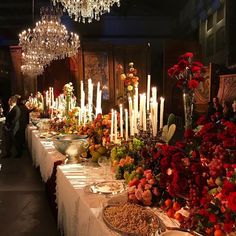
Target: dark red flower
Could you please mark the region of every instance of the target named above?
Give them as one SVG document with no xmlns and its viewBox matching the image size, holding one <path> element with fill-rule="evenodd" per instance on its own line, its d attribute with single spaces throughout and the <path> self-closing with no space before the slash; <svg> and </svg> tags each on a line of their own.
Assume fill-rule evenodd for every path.
<svg viewBox="0 0 236 236">
<path fill-rule="evenodd" d="M 234 212 L 236 212 L 236 192 L 231 192 L 227 198 L 228 202 L 228 207 Z"/>
<path fill-rule="evenodd" d="M 207 123 L 207 119 L 206 115 L 201 115 L 196 122 L 198 126 L 199 125 L 203 125 Z"/>
<path fill-rule="evenodd" d="M 209 217 L 209 221 L 212 223 L 215 223 L 217 220 L 217 218 L 215 214 L 211 213 L 210 213 Z"/>
<path fill-rule="evenodd" d="M 198 87 L 199 83 L 197 80 L 193 79 L 189 81 L 188 82 L 188 87 L 191 89 L 196 89 Z"/>
<path fill-rule="evenodd" d="M 179 149 L 184 149 L 186 145 L 186 143 L 179 141 L 176 142 L 176 147 L 181 148 Z"/>
<path fill-rule="evenodd" d="M 236 184 L 228 181 L 229 180 L 225 180 L 223 183 L 222 189 L 222 193 L 224 194 L 228 194 L 232 192 L 236 191 Z"/>
<path fill-rule="evenodd" d="M 236 146 L 236 139 L 234 138 L 228 138 L 224 140 L 223 141 L 223 147 L 226 148 L 235 148 Z"/>
<path fill-rule="evenodd" d="M 232 222 L 224 223 L 224 231 L 228 233 L 232 232 L 233 228 L 234 222 L 230 221 Z"/>
<path fill-rule="evenodd" d="M 189 62 L 187 60 L 183 59 L 179 61 L 178 64 L 180 71 L 181 71 L 185 70 L 188 65 L 189 67 Z"/>
<path fill-rule="evenodd" d="M 203 64 L 202 63 L 198 61 L 195 61 L 191 64 L 194 66 L 201 68 L 203 67 Z"/>
<path fill-rule="evenodd" d="M 190 167 L 192 172 L 193 172 L 197 173 L 201 171 L 201 164 L 199 163 L 192 163 L 191 167 Z"/>
<path fill-rule="evenodd" d="M 193 58 L 194 54 L 191 52 L 186 52 L 185 54 L 181 55 L 181 58 Z"/>
</svg>

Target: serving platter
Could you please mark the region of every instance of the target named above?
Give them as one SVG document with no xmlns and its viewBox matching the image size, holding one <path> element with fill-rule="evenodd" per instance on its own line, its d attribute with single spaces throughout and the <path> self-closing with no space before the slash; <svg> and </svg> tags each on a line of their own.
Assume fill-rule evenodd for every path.
<svg viewBox="0 0 236 236">
<path fill-rule="evenodd" d="M 159 220 L 158 216 L 154 212 L 149 209 L 139 205 L 131 203 L 122 203 L 118 204 L 108 205 L 103 208 L 103 214 L 102 212 L 103 219 L 106 225 L 111 229 L 119 233 L 124 236 L 138 236 L 142 235 L 149 236 L 154 236 L 158 230 L 158 228 L 162 227 Z"/>
<path fill-rule="evenodd" d="M 123 183 L 119 181 L 104 181 L 100 182 L 96 182 L 88 186 L 90 192 L 94 193 L 107 194 L 117 194 L 122 193 L 125 189 L 125 187 Z"/>
</svg>

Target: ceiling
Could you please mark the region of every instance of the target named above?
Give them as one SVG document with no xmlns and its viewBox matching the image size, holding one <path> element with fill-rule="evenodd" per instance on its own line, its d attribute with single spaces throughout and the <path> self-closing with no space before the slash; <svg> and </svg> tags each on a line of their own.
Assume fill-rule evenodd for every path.
<svg viewBox="0 0 236 236">
<path fill-rule="evenodd" d="M 0 2 L 0 45 L 8 44 L 15 44 L 18 38 L 18 34 L 25 29 L 35 26 L 35 21 L 39 20 L 39 10 L 41 6 L 49 5 L 52 2 L 49 0 L 8 0 Z M 176 16 L 181 8 L 186 4 L 187 0 L 177 0 L 179 1 L 167 0 L 162 1 L 160 0 L 121 0 L 121 7 L 113 7 L 110 15 L 117 16 L 141 16 L 145 17 L 152 16 Z M 64 18 L 68 18 L 67 21 L 72 20 L 65 14 Z M 78 24 L 80 23 L 72 23 L 74 24 Z"/>
</svg>

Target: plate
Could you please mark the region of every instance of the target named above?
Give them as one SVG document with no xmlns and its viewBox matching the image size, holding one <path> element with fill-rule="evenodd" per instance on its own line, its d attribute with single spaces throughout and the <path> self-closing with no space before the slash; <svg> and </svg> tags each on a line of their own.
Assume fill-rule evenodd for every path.
<svg viewBox="0 0 236 236">
<path fill-rule="evenodd" d="M 169 230 L 165 232 L 160 235 L 161 236 L 192 236 L 194 235 L 188 232 L 186 232 L 179 230 Z"/>
<path fill-rule="evenodd" d="M 90 191 L 93 193 L 110 194 L 117 194 L 123 192 L 125 189 L 124 184 L 122 182 L 118 181 L 104 181 L 102 182 L 94 183 L 89 186 Z"/>
<path fill-rule="evenodd" d="M 128 236 L 141 236 L 139 235 L 151 236 L 155 235 L 156 232 L 160 226 L 160 222 L 158 216 L 152 211 L 142 206 L 136 204 L 130 203 L 123 203 L 119 204 L 109 205 L 103 208 L 103 214 L 102 212 L 103 219 L 107 226 L 111 229 L 123 235 Z"/>
</svg>

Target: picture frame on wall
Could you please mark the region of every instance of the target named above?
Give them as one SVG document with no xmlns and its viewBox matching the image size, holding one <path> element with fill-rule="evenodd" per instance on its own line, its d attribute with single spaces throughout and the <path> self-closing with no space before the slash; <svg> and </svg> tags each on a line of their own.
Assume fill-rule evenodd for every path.
<svg viewBox="0 0 236 236">
<path fill-rule="evenodd" d="M 210 63 L 209 65 L 204 67 L 205 71 L 204 76 L 204 80 L 200 82 L 198 87 L 199 88 L 195 89 L 195 98 L 196 112 L 201 113 L 207 112 L 208 108 L 208 105 L 211 99 L 211 92 L 212 74 L 212 64 Z"/>
</svg>

